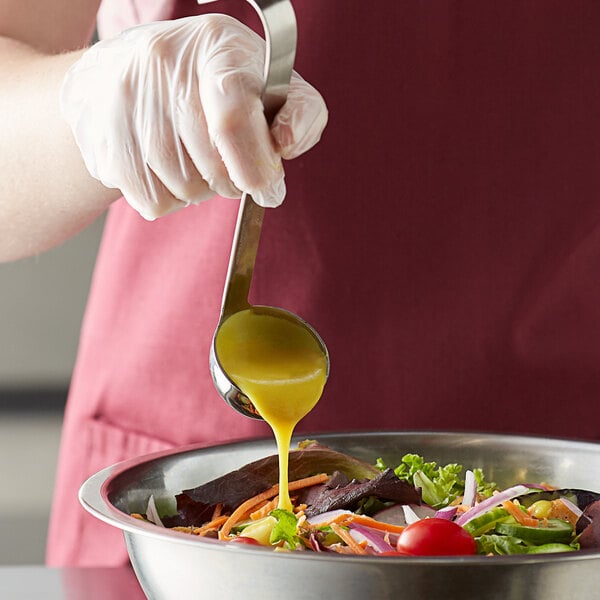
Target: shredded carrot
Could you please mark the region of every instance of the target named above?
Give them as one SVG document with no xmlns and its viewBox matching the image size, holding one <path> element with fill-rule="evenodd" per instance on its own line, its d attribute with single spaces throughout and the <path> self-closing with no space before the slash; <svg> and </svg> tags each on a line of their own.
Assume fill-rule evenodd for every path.
<svg viewBox="0 0 600 600">
<path fill-rule="evenodd" d="M 519 505 L 509 500 L 502 503 L 502 507 L 510 513 L 514 517 L 516 521 L 522 525 L 532 527 L 539 527 L 539 520 L 535 518 L 530 516 L 522 510 Z"/>
<path fill-rule="evenodd" d="M 329 477 L 329 475 L 325 473 L 321 473 L 313 476 L 302 479 L 289 482 L 288 488 L 290 492 L 294 491 L 322 483 L 326 481 Z M 278 483 L 274 487 L 278 487 Z"/>
<path fill-rule="evenodd" d="M 331 528 L 334 533 L 339 536 L 353 552 L 353 553 L 362 555 L 366 554 L 366 550 L 351 536 L 349 532 L 336 523 L 332 523 Z"/>
<path fill-rule="evenodd" d="M 266 502 L 256 510 L 250 514 L 250 519 L 257 520 L 267 516 L 270 512 L 276 508 L 279 500 L 279 496 L 277 496 L 271 500 Z"/>
<path fill-rule="evenodd" d="M 171 528 L 169 528 L 173 531 L 189 534 L 193 534 L 194 532 L 194 527 L 192 526 L 175 526 Z"/>
<path fill-rule="evenodd" d="M 254 508 L 264 501 L 272 498 L 279 493 L 279 484 L 275 485 L 263 492 L 247 500 L 237 507 L 219 531 L 219 539 L 224 540 L 228 540 L 232 527 Z M 324 473 L 317 475 L 290 482 L 288 486 L 289 490 L 293 491 L 322 483 L 330 477 Z"/>
<path fill-rule="evenodd" d="M 171 528 L 173 531 L 177 531 L 190 534 L 197 535 L 202 537 L 211 531 L 217 531 L 220 526 L 228 519 L 228 515 L 222 515 L 212 520 L 199 527 L 189 526 L 179 526 Z"/>
<path fill-rule="evenodd" d="M 577 522 L 579 518 L 579 515 L 575 514 L 570 508 L 567 504 L 565 504 L 561 498 L 552 501 L 552 507 L 548 518 L 554 518 L 563 520 L 568 522 L 575 528 Z"/>
<path fill-rule="evenodd" d="M 404 530 L 404 526 L 395 525 L 379 521 L 368 516 L 352 514 L 353 515 L 341 515 L 346 518 L 341 520 L 342 523 L 346 522 L 350 523 L 351 522 L 370 527 L 374 529 L 380 530 L 391 533 L 400 533 Z"/>
<path fill-rule="evenodd" d="M 472 508 L 471 506 L 466 505 L 462 504 L 458 504 L 457 507 L 457 514 L 463 514 Z"/>
<path fill-rule="evenodd" d="M 211 520 L 212 521 L 216 519 L 221 516 L 223 507 L 223 503 L 219 503 L 215 506 Z"/>
<path fill-rule="evenodd" d="M 216 531 L 220 526 L 226 522 L 230 515 L 220 515 L 220 516 L 205 524 L 200 527 L 196 528 L 195 534 L 203 536 L 210 531 Z"/>
</svg>

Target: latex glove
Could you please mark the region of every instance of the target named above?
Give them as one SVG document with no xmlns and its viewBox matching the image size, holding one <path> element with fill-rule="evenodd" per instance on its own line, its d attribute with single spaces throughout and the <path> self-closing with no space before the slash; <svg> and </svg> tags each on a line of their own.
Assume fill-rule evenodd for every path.
<svg viewBox="0 0 600 600">
<path fill-rule="evenodd" d="M 156 22 L 126 30 L 118 37 L 95 44 L 68 71 L 62 87 L 61 111 L 72 130 L 90 174 L 108 187 L 119 189 L 129 203 L 145 218 L 151 220 L 189 204 L 196 204 L 215 195 L 236 198 L 245 190 L 262 206 L 278 206 L 285 196 L 284 174 L 280 158 L 294 158 L 318 142 L 327 121 L 327 110 L 320 93 L 294 73 L 287 101 L 268 130 L 261 100 L 264 74 L 264 41 L 239 21 L 224 15 L 205 15 L 172 21 Z"/>
</svg>

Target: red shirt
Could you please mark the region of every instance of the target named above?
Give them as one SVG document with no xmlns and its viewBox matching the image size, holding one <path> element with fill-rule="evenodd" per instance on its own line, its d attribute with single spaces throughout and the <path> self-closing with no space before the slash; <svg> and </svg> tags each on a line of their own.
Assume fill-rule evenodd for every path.
<svg viewBox="0 0 600 600">
<path fill-rule="evenodd" d="M 283 206 L 266 214 L 251 300 L 292 310 L 310 322 L 327 342 L 331 357 L 331 375 L 321 401 L 297 431 L 432 429 L 513 432 L 600 439 L 600 119 L 600 5 L 591 0 L 479 2 L 381 0 L 377 3 L 295 0 L 299 33 L 297 70 L 322 91 L 330 109 L 330 122 L 321 143 L 307 155 L 285 165 L 288 196 Z M 217 396 L 208 371 L 208 352 L 217 319 L 238 203 L 218 198 L 148 224 L 122 201 L 111 208 L 94 278 L 66 416 L 49 547 L 50 564 L 114 564 L 126 559 L 120 533 L 88 516 L 77 505 L 77 488 L 87 476 L 106 465 L 143 452 L 193 442 L 213 442 L 270 433 L 265 426 L 237 415 Z M 118 26 L 197 11 L 229 11 L 259 29 L 252 6 L 241 0 L 197 8 L 193 2 L 113 4 L 125 19 Z"/>
</svg>

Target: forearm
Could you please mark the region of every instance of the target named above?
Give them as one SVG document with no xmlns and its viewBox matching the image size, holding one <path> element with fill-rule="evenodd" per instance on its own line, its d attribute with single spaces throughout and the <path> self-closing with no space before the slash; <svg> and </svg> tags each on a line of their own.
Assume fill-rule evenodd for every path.
<svg viewBox="0 0 600 600">
<path fill-rule="evenodd" d="M 61 117 L 59 109 L 59 94 L 64 75 L 71 64 L 79 58 L 81 51 L 50 55 L 40 53 L 24 43 L 5 37 L 0 37 L 0 210 L 0 261 L 7 261 L 38 253 L 61 243 L 85 227 L 119 196 L 119 192 L 105 187 L 89 175 L 74 140 L 70 129 Z"/>
</svg>

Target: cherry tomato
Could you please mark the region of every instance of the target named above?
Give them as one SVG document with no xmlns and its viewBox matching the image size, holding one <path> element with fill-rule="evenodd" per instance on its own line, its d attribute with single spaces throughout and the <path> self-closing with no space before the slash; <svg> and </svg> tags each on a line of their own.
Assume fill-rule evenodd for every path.
<svg viewBox="0 0 600 600">
<path fill-rule="evenodd" d="M 426 556 L 471 555 L 476 553 L 477 546 L 473 537 L 460 526 L 449 520 L 437 518 L 425 518 L 408 525 L 400 535 L 397 544 L 397 551 L 413 555 Z"/>
</svg>

